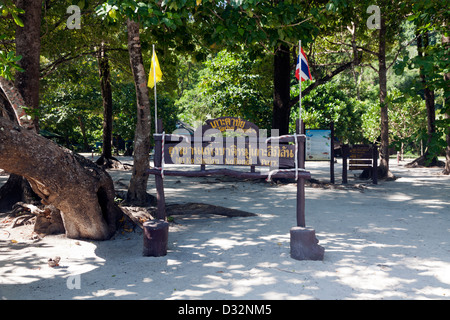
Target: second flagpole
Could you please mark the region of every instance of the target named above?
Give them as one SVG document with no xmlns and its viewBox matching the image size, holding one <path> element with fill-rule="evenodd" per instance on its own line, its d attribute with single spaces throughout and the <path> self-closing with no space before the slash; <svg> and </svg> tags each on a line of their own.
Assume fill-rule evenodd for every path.
<svg viewBox="0 0 450 320">
<path fill-rule="evenodd" d="M 155 133 L 158 133 L 157 120 L 157 101 L 156 80 L 156 64 L 155 45 L 153 45 L 153 46 L 152 64 L 154 83 L 154 87 L 155 113 L 155 117 L 154 121 L 155 125 Z"/>
<path fill-rule="evenodd" d="M 299 116 L 300 124 L 301 126 L 302 118 L 302 89 L 301 66 L 301 40 L 299 40 L 299 45 L 298 60 L 300 64 L 299 79 Z"/>
</svg>

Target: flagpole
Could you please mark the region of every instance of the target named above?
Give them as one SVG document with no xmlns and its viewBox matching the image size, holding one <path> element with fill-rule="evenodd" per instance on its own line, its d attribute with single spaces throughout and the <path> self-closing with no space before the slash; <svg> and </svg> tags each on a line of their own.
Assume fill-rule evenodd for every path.
<svg viewBox="0 0 450 320">
<path fill-rule="evenodd" d="M 157 120 L 157 101 L 156 80 L 156 59 L 155 50 L 155 46 L 153 43 L 152 67 L 153 69 L 154 84 L 154 88 L 155 112 L 155 117 L 154 121 L 155 125 L 155 133 L 158 133 Z M 154 60 L 153 58 L 154 56 Z"/>
<path fill-rule="evenodd" d="M 302 114 L 302 87 L 301 82 L 302 84 L 301 71 L 301 40 L 299 40 L 299 50 L 298 57 L 300 65 L 299 76 L 299 121 L 300 125 L 301 125 L 302 117 L 301 112 Z"/>
</svg>

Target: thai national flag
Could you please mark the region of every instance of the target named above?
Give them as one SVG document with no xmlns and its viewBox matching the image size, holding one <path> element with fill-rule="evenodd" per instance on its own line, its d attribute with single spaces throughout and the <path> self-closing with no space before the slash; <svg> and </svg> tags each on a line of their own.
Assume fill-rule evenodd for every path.
<svg viewBox="0 0 450 320">
<path fill-rule="evenodd" d="M 312 80 L 312 78 L 308 64 L 306 56 L 306 55 L 301 47 L 301 53 L 297 59 L 297 64 L 296 68 L 295 75 L 297 79 L 300 79 L 300 74 L 301 76 L 301 81 L 310 80 Z"/>
</svg>

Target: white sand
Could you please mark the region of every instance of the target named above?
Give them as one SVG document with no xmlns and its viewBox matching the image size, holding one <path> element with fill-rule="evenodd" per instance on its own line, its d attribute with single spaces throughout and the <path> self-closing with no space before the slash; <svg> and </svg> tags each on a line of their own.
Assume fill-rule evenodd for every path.
<svg viewBox="0 0 450 320">
<path fill-rule="evenodd" d="M 450 299 L 450 176 L 439 175 L 440 169 L 407 169 L 391 160 L 391 171 L 401 177 L 395 181 L 380 181 L 378 185 L 349 177 L 349 185 L 363 184 L 364 188 L 342 188 L 340 175 L 341 165 L 336 165 L 336 189 L 306 187 L 306 225 L 315 229 L 319 244 L 326 248 L 324 261 L 297 261 L 290 257 L 289 229 L 295 225 L 295 184 L 278 186 L 264 183 L 238 182 L 217 182 L 215 178 L 199 179 L 176 177 L 165 177 L 166 197 L 168 202 L 203 202 L 253 212 L 258 216 L 230 218 L 218 216 L 204 216 L 176 217 L 169 230 L 169 249 L 166 257 L 142 257 L 142 232 L 138 229 L 134 232 L 117 235 L 114 240 L 99 242 L 67 239 L 63 236 L 48 236 L 35 243 L 24 241 L 17 232 L 9 234 L 0 227 L 0 299 L 282 299 Z M 329 180 L 327 162 L 306 162 L 313 178 L 325 181 Z M 131 172 L 111 171 L 113 178 L 127 184 Z M 60 267 L 50 268 L 47 264 L 47 258 L 61 256 Z M 149 192 L 154 194 L 154 181 L 152 176 L 149 180 Z M 0 183 L 5 182 L 6 176 L 0 176 Z M 25 233 L 31 231 L 23 227 L 20 232 Z"/>
</svg>

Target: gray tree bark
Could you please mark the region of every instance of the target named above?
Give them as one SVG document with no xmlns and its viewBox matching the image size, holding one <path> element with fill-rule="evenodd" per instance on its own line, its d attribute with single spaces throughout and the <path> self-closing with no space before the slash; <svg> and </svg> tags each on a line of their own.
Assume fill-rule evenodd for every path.
<svg viewBox="0 0 450 320">
<path fill-rule="evenodd" d="M 38 194 L 44 204 L 51 204 L 60 210 L 67 238 L 105 240 L 114 235 L 123 212 L 114 202 L 115 195 L 113 182 L 107 172 L 92 162 L 79 155 L 72 153 L 69 149 L 64 149 L 51 141 L 37 134 L 32 130 L 28 130 L 15 124 L 6 118 L 0 118 L 0 168 L 10 173 L 22 176 L 28 180 L 34 192 Z"/>
<path fill-rule="evenodd" d="M 150 138 L 151 130 L 151 121 L 150 104 L 147 83 L 147 78 L 143 64 L 139 32 L 139 24 L 129 19 L 127 20 L 128 38 L 128 47 L 130 58 L 130 63 L 134 79 L 136 91 L 137 109 L 137 120 L 134 141 L 134 164 L 126 199 L 128 203 L 136 205 L 145 206 L 149 204 L 150 198 L 147 192 L 148 175 L 146 171 L 149 167 Z"/>
</svg>

